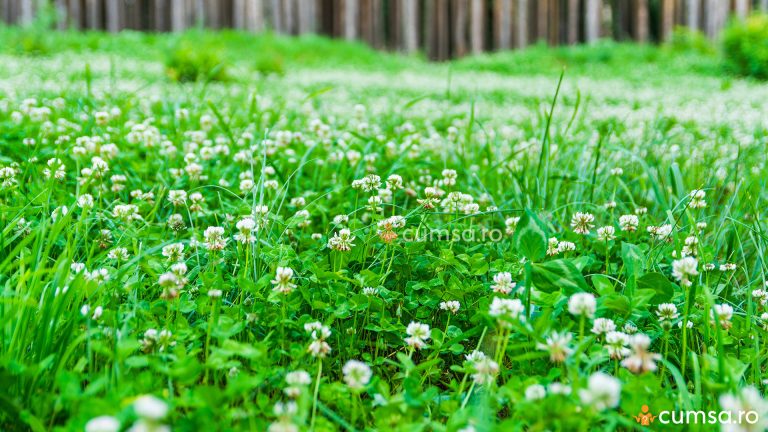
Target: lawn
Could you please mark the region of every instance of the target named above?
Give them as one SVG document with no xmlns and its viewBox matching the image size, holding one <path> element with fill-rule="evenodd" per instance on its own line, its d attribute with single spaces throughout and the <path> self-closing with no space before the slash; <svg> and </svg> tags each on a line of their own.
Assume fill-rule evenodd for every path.
<svg viewBox="0 0 768 432">
<path fill-rule="evenodd" d="M 602 42 L 590 47 L 550 48 L 542 46 L 436 64 L 326 38 L 191 32 L 180 35 L 60 33 L 0 28 L 0 340 L 0 431 L 384 431 L 645 430 L 644 419 L 656 430 L 764 430 L 768 425 L 768 403 L 763 396 L 768 380 L 768 290 L 765 265 L 768 90 L 764 83 L 725 75 L 716 47 L 679 41 L 659 47 Z M 673 425 L 679 412 L 704 415 L 697 424 Z"/>
</svg>

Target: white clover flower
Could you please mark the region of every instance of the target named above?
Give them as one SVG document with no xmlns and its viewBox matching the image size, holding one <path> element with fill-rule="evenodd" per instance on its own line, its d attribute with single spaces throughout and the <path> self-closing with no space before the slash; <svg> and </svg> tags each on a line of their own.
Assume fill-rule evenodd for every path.
<svg viewBox="0 0 768 432">
<path fill-rule="evenodd" d="M 616 236 L 615 235 L 615 228 L 612 226 L 605 226 L 597 229 L 597 236 L 598 240 L 605 242 L 609 242 L 610 241 L 615 240 Z"/>
<path fill-rule="evenodd" d="M 542 399 L 546 397 L 546 389 L 543 385 L 539 384 L 532 384 L 525 389 L 525 396 L 526 400 L 530 401 L 534 401 Z"/>
<path fill-rule="evenodd" d="M 762 432 L 768 429 L 768 402 L 763 398 L 758 390 L 755 387 L 749 386 L 741 389 L 735 394 L 729 393 L 721 395 L 719 399 L 719 403 L 723 411 L 731 414 L 730 418 L 735 419 L 740 419 L 740 413 L 746 413 L 744 420 L 739 423 L 735 422 L 722 425 L 722 430 L 728 432 Z M 750 420 L 754 417 L 754 421 Z"/>
<path fill-rule="evenodd" d="M 596 308 L 596 300 L 594 295 L 590 293 L 576 293 L 569 298 L 568 307 L 570 313 L 575 316 L 584 316 L 590 318 L 594 316 Z"/>
<path fill-rule="evenodd" d="M 289 372 L 285 377 L 286 383 L 292 386 L 308 386 L 311 382 L 311 377 L 309 373 L 303 370 Z"/>
<path fill-rule="evenodd" d="M 690 197 L 689 208 L 698 209 L 703 208 L 707 206 L 705 199 L 704 199 L 706 195 L 705 191 L 701 190 L 695 190 L 690 193 Z"/>
<path fill-rule="evenodd" d="M 605 347 L 607 350 L 611 359 L 619 360 L 631 354 L 631 350 L 627 348 L 629 341 L 629 336 L 625 333 L 616 331 L 607 332 L 605 339 Z"/>
<path fill-rule="evenodd" d="M 547 386 L 548 393 L 555 395 L 561 395 L 565 396 L 570 395 L 572 391 L 571 387 L 565 384 L 558 382 L 553 382 Z"/>
<path fill-rule="evenodd" d="M 594 320 L 593 325 L 591 332 L 597 335 L 603 335 L 616 330 L 616 326 L 613 320 L 606 318 L 598 318 Z"/>
<path fill-rule="evenodd" d="M 57 207 L 51 212 L 51 217 L 54 222 L 58 220 L 59 218 L 67 215 L 69 211 L 67 206 L 59 206 L 61 207 Z"/>
<path fill-rule="evenodd" d="M 245 217 L 239 221 L 236 225 L 238 232 L 234 235 L 234 239 L 239 242 L 243 244 L 253 243 L 256 241 L 256 237 L 254 234 L 257 228 L 256 222 L 250 217 Z"/>
<path fill-rule="evenodd" d="M 670 303 L 662 303 L 664 304 L 659 304 L 656 313 L 659 318 L 659 321 L 671 321 L 676 320 L 679 316 L 678 309 L 674 304 Z"/>
<path fill-rule="evenodd" d="M 566 241 L 560 241 L 557 246 L 557 252 L 560 253 L 568 252 L 577 250 L 576 249 L 576 245 L 572 242 Z"/>
<path fill-rule="evenodd" d="M 574 352 L 570 344 L 572 340 L 572 334 L 566 332 L 560 333 L 556 331 L 552 331 L 546 338 L 544 343 L 537 343 L 537 348 L 541 350 L 549 352 L 550 356 L 550 361 L 554 363 L 561 363 Z"/>
<path fill-rule="evenodd" d="M 93 281 L 100 285 L 101 284 L 109 280 L 110 278 L 108 270 L 103 268 L 99 268 L 101 269 L 96 269 L 90 272 L 84 272 L 84 276 L 87 281 Z"/>
<path fill-rule="evenodd" d="M 684 257 L 678 260 L 673 261 L 673 265 L 672 276 L 684 286 L 687 287 L 691 286 L 692 282 L 690 278 L 698 275 L 698 262 L 696 258 L 688 256 L 690 257 Z"/>
<path fill-rule="evenodd" d="M 589 234 L 590 229 L 594 227 L 594 215 L 588 213 L 578 212 L 572 215 L 571 222 L 571 226 L 574 232 L 578 234 Z"/>
<path fill-rule="evenodd" d="M 161 420 L 167 416 L 168 412 L 168 406 L 164 401 L 152 395 L 144 395 L 139 397 L 134 401 L 133 406 L 134 410 L 138 416 L 144 419 L 156 421 Z"/>
<path fill-rule="evenodd" d="M 406 334 L 409 336 L 404 339 L 407 345 L 414 349 L 421 349 L 426 346 L 426 342 L 431 337 L 429 325 L 416 322 L 411 322 L 406 329 Z"/>
<path fill-rule="evenodd" d="M 442 310 L 448 311 L 454 314 L 455 314 L 459 311 L 460 307 L 460 303 L 457 301 L 444 301 L 439 304 L 439 308 Z"/>
<path fill-rule="evenodd" d="M 187 193 L 182 190 L 169 190 L 168 193 L 168 201 L 175 206 L 184 206 L 187 202 Z"/>
<path fill-rule="evenodd" d="M 549 256 L 553 256 L 558 254 L 560 252 L 558 248 L 560 242 L 559 241 L 556 237 L 552 237 L 548 239 L 548 245 L 546 254 Z"/>
<path fill-rule="evenodd" d="M 474 372 L 471 377 L 475 383 L 479 385 L 485 385 L 494 383 L 499 372 L 499 364 L 487 357 L 484 356 L 476 359 L 472 363 L 472 368 Z"/>
<path fill-rule="evenodd" d="M 184 245 L 181 243 L 175 243 L 164 246 L 162 250 L 162 255 L 167 258 L 169 262 L 174 262 L 183 260 L 184 256 Z"/>
<path fill-rule="evenodd" d="M 510 217 L 506 219 L 505 220 L 505 233 L 508 235 L 513 235 L 516 228 L 521 218 L 519 217 Z"/>
<path fill-rule="evenodd" d="M 719 322 L 720 327 L 725 330 L 730 329 L 732 325 L 731 320 L 733 316 L 734 311 L 732 306 L 728 304 L 724 303 L 725 304 L 715 304 L 710 311 L 710 320 L 714 326 L 716 317 Z"/>
<path fill-rule="evenodd" d="M 502 327 L 508 327 L 511 325 L 510 321 L 517 320 L 525 320 L 525 308 L 519 299 L 505 299 L 494 297 L 489 308 L 489 315 L 498 319 L 499 323 Z"/>
<path fill-rule="evenodd" d="M 512 277 L 511 273 L 507 272 L 501 272 L 496 274 L 493 278 L 494 284 L 491 285 L 493 292 L 507 295 L 511 293 L 516 287 L 516 283 L 512 281 Z"/>
<path fill-rule="evenodd" d="M 93 208 L 94 204 L 94 200 L 91 194 L 85 194 L 81 195 L 77 198 L 77 206 L 83 209 L 88 209 Z"/>
<path fill-rule="evenodd" d="M 639 219 L 637 215 L 628 214 L 619 216 L 619 224 L 622 231 L 631 232 L 637 231 L 639 224 Z"/>
<path fill-rule="evenodd" d="M 456 170 L 450 169 L 445 169 L 442 171 L 443 181 L 442 179 L 442 184 L 446 186 L 452 186 L 456 184 L 457 174 Z"/>
<path fill-rule="evenodd" d="M 651 341 L 647 335 L 641 333 L 633 335 L 629 339 L 629 344 L 632 350 L 631 355 L 622 360 L 621 365 L 634 373 L 638 374 L 646 372 L 654 372 L 657 368 L 656 361 L 661 360 L 661 355 L 656 353 L 652 353 L 648 351 Z"/>
<path fill-rule="evenodd" d="M 334 235 L 328 242 L 328 248 L 334 250 L 343 252 L 350 251 L 355 245 L 353 242 L 356 237 L 352 235 L 349 229 L 344 228 Z"/>
<path fill-rule="evenodd" d="M 579 397 L 582 403 L 592 407 L 598 411 L 603 411 L 610 408 L 615 408 L 619 403 L 621 391 L 621 382 L 617 379 L 611 376 L 601 372 L 596 372 L 589 377 L 587 388 L 579 391 Z"/>
<path fill-rule="evenodd" d="M 280 267 L 280 266 L 276 268 L 275 278 L 270 282 L 274 285 L 273 290 L 282 294 L 289 294 L 295 289 L 297 285 L 293 282 L 293 278 L 294 272 L 291 268 L 287 267 Z"/>
<path fill-rule="evenodd" d="M 365 363 L 357 360 L 349 360 L 344 366 L 342 370 L 345 382 L 351 389 L 358 390 L 362 390 L 369 383 L 372 376 L 371 368 Z"/>
<path fill-rule="evenodd" d="M 87 422 L 85 426 L 85 432 L 118 432 L 120 429 L 120 423 L 118 419 L 112 416 L 100 416 L 92 419 Z"/>
<path fill-rule="evenodd" d="M 403 180 L 401 176 L 396 174 L 391 174 L 387 179 L 386 184 L 387 182 L 386 187 L 391 190 L 394 190 L 403 189 Z"/>
<path fill-rule="evenodd" d="M 116 247 L 111 250 L 108 254 L 108 258 L 119 262 L 128 260 L 130 256 L 127 249 L 124 247 Z"/>
<path fill-rule="evenodd" d="M 142 220 L 142 216 L 139 214 L 139 210 L 137 206 L 132 204 L 118 204 L 113 208 L 112 215 L 115 218 L 125 222 L 129 222 L 137 220 Z"/>
<path fill-rule="evenodd" d="M 224 233 L 224 228 L 217 226 L 211 226 L 206 229 L 204 233 L 205 243 L 205 247 L 210 251 L 218 251 L 222 250 L 226 246 L 228 239 L 223 237 Z"/>
</svg>

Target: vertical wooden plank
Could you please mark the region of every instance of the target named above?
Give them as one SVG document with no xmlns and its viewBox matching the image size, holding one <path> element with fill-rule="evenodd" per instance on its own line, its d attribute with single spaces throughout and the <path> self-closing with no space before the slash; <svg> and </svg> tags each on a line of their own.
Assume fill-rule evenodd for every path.
<svg viewBox="0 0 768 432">
<path fill-rule="evenodd" d="M 66 0 L 55 0 L 54 6 L 56 15 L 56 24 L 58 30 L 65 30 L 68 25 L 68 15 L 67 11 Z M 10 2 L 14 0 L 3 0 L 3 9 L 2 11 L 6 21 L 6 23 L 10 23 Z"/>
<path fill-rule="evenodd" d="M 418 49 L 418 5 L 416 0 L 401 0 L 401 19 L 403 31 L 403 41 L 402 41 L 404 50 L 409 53 L 414 52 Z"/>
<path fill-rule="evenodd" d="M 737 17 L 742 20 L 746 18 L 748 14 L 749 10 L 749 0 L 734 0 L 734 12 Z"/>
<path fill-rule="evenodd" d="M 19 21 L 22 26 L 28 26 L 34 21 L 32 0 L 20 0 L 20 19 Z"/>
<path fill-rule="evenodd" d="M 86 0 L 86 27 L 90 29 L 102 29 L 102 22 L 101 2 L 97 0 Z"/>
<path fill-rule="evenodd" d="M 169 0 L 154 0 L 154 10 L 153 12 L 155 28 L 158 31 L 169 31 L 168 17 L 167 13 L 169 9 Z"/>
<path fill-rule="evenodd" d="M 567 11 L 567 44 L 575 44 L 578 42 L 579 34 L 579 14 L 580 16 L 579 7 L 579 0 L 568 0 Z"/>
<path fill-rule="evenodd" d="M 344 4 L 343 9 L 344 13 L 343 20 L 343 37 L 348 40 L 353 40 L 358 38 L 358 30 L 357 26 L 359 17 L 359 0 L 344 0 Z"/>
<path fill-rule="evenodd" d="M 538 41 L 547 40 L 548 32 L 548 22 L 549 4 L 549 0 L 538 0 L 536 3 L 536 35 Z"/>
<path fill-rule="evenodd" d="M 708 37 L 712 39 L 716 38 L 719 33 L 720 27 L 720 21 L 723 9 L 721 0 L 706 0 L 706 33 Z"/>
<path fill-rule="evenodd" d="M 423 20 L 421 23 L 421 29 L 423 41 L 423 48 L 426 53 L 428 59 L 433 60 L 437 60 L 437 45 L 436 34 L 435 11 L 435 1 L 428 1 L 423 3 L 424 6 L 423 11 Z"/>
<path fill-rule="evenodd" d="M 482 52 L 484 48 L 484 30 L 485 12 L 483 0 L 470 0 L 470 49 L 473 54 L 477 54 Z"/>
<path fill-rule="evenodd" d="M 661 38 L 663 40 L 668 40 L 671 36 L 673 30 L 674 24 L 674 0 L 662 0 L 661 3 Z"/>
<path fill-rule="evenodd" d="M 384 0 L 371 0 L 371 6 L 372 20 L 371 24 L 372 26 L 373 46 L 380 49 L 386 47 L 385 34 L 385 17 L 384 12 L 385 4 Z"/>
<path fill-rule="evenodd" d="M 649 31 L 649 17 L 648 0 L 635 0 L 635 37 L 638 42 L 644 43 L 648 41 Z"/>
<path fill-rule="evenodd" d="M 585 7 L 585 39 L 587 43 L 592 43 L 598 40 L 600 36 L 601 20 L 601 12 L 602 4 L 601 0 L 586 0 Z"/>
<path fill-rule="evenodd" d="M 295 0 L 283 0 L 283 20 L 284 32 L 287 34 L 295 34 L 296 29 L 295 28 L 296 19 L 295 18 Z"/>
<path fill-rule="evenodd" d="M 255 32 L 261 32 L 264 28 L 264 7 L 263 0 L 245 0 L 246 12 L 246 19 L 245 25 L 248 31 Z"/>
<path fill-rule="evenodd" d="M 232 24 L 235 29 L 245 29 L 246 13 L 245 0 L 233 0 L 232 7 Z"/>
<path fill-rule="evenodd" d="M 560 8 L 559 6 L 560 0 L 549 0 L 548 5 L 547 22 L 548 20 L 548 43 L 552 46 L 559 45 L 559 30 L 560 32 L 559 23 Z"/>
<path fill-rule="evenodd" d="M 282 0 L 270 0 L 270 5 L 271 19 L 272 29 L 277 33 L 283 33 L 284 31 L 282 15 Z"/>
<path fill-rule="evenodd" d="M 467 26 L 468 4 L 468 0 L 453 0 L 454 22 L 453 26 L 454 30 L 453 34 L 454 52 L 455 56 L 460 57 L 464 56 L 467 52 L 467 36 L 466 32 Z"/>
<path fill-rule="evenodd" d="M 507 50 L 511 48 L 512 38 L 512 26 L 511 22 L 512 8 L 512 0 L 496 0 L 494 7 L 494 21 L 496 40 L 496 49 L 503 50 Z"/>
<path fill-rule="evenodd" d="M 688 28 L 696 30 L 700 29 L 700 0 L 686 0 L 686 24 Z"/>
<path fill-rule="evenodd" d="M 435 31 L 437 46 L 437 59 L 442 61 L 450 59 L 450 47 L 449 24 L 449 9 L 448 0 L 435 0 Z"/>
<path fill-rule="evenodd" d="M 106 25 L 107 31 L 114 33 L 118 32 L 120 28 L 119 5 L 119 0 L 107 0 L 105 5 Z"/>
<path fill-rule="evenodd" d="M 312 32 L 312 6 L 314 3 L 314 1 L 298 1 L 296 13 L 297 15 L 297 34 L 303 34 Z"/>
<path fill-rule="evenodd" d="M 210 28 L 217 29 L 221 28 L 221 23 L 219 13 L 219 2 L 216 0 L 206 0 L 204 6 L 205 13 L 206 19 L 205 25 Z"/>
<path fill-rule="evenodd" d="M 517 0 L 516 14 L 517 42 L 517 47 L 522 48 L 527 46 L 529 42 L 529 0 Z"/>
<path fill-rule="evenodd" d="M 171 0 L 171 27 L 172 31 L 177 32 L 185 30 L 187 21 L 186 0 Z M 114 2 L 116 0 L 107 0 L 110 2 Z"/>
</svg>

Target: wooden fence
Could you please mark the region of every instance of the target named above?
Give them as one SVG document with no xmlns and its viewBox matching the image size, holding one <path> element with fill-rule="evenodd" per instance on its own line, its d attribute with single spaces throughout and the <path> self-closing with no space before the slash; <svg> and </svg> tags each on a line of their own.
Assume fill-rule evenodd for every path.
<svg viewBox="0 0 768 432">
<path fill-rule="evenodd" d="M 294 35 L 316 33 L 353 40 L 362 40 L 377 48 L 410 52 L 422 50 L 432 59 L 441 60 L 470 53 L 517 48 L 539 41 L 553 45 L 591 42 L 603 37 L 611 37 L 618 40 L 657 41 L 667 38 L 675 26 L 682 25 L 702 31 L 711 38 L 715 38 L 731 16 L 744 17 L 755 7 L 766 11 L 768 0 L 0 0 L 0 20 L 17 25 L 29 25 L 41 13 L 54 14 L 58 28 L 95 29 L 116 32 L 125 29 L 152 31 L 180 31 L 192 27 L 202 26 L 216 29 L 228 27 L 257 32 L 269 29 L 277 33 Z"/>
</svg>

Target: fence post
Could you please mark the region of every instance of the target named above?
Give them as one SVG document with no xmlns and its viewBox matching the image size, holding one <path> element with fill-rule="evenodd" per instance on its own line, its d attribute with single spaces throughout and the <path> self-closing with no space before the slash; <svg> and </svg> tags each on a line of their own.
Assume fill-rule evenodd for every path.
<svg viewBox="0 0 768 432">
<path fill-rule="evenodd" d="M 686 23 L 687 27 L 691 29 L 696 30 L 700 29 L 700 0 L 686 0 Z"/>
<path fill-rule="evenodd" d="M 549 0 L 539 0 L 535 2 L 536 6 L 536 30 L 537 42 L 544 41 L 546 42 L 548 39 L 548 24 L 549 4 Z"/>
<path fill-rule="evenodd" d="M 636 8 L 635 13 L 635 36 L 638 42 L 644 43 L 648 41 L 649 31 L 649 17 L 648 0 L 635 0 L 635 4 Z"/>
<path fill-rule="evenodd" d="M 186 0 L 171 0 L 171 25 L 172 31 L 176 32 L 183 31 L 186 27 L 186 11 L 185 13 Z M 112 2 L 117 0 L 108 0 Z"/>
<path fill-rule="evenodd" d="M 359 5 L 358 0 L 343 0 L 343 21 L 344 19 L 343 28 L 343 35 L 345 39 L 350 40 L 356 39 L 358 35 L 357 26 L 359 15 Z"/>
<path fill-rule="evenodd" d="M 674 0 L 662 0 L 661 21 L 661 40 L 665 41 L 669 39 L 671 35 L 673 29 L 674 23 Z"/>
<path fill-rule="evenodd" d="M 484 9 L 483 0 L 471 0 L 470 9 L 470 49 L 473 54 L 477 54 L 483 51 L 484 43 L 483 44 L 484 34 L 483 24 L 484 20 Z"/>
<path fill-rule="evenodd" d="M 503 50 L 511 49 L 511 33 L 512 27 L 511 23 L 512 5 L 512 0 L 495 0 L 494 15 L 496 19 L 494 20 L 496 40 L 496 49 Z"/>
<path fill-rule="evenodd" d="M 101 20 L 101 3 L 97 0 L 86 0 L 86 28 L 93 29 L 101 29 L 102 25 Z"/>
<path fill-rule="evenodd" d="M 467 52 L 466 28 L 468 0 L 453 0 L 454 20 L 454 31 L 453 35 L 454 49 L 454 54 L 458 57 L 464 56 Z"/>
<path fill-rule="evenodd" d="M 519 48 L 523 48 L 527 46 L 529 41 L 529 28 L 528 24 L 529 12 L 529 0 L 517 0 L 516 15 L 517 39 L 516 46 Z"/>
<path fill-rule="evenodd" d="M 593 43 L 600 37 L 601 17 L 601 0 L 586 0 L 585 11 L 585 38 L 588 43 Z"/>
<path fill-rule="evenodd" d="M 264 7 L 263 0 L 246 0 L 246 27 L 248 31 L 259 32 L 263 30 L 264 26 Z"/>
<path fill-rule="evenodd" d="M 749 2 L 746 0 L 735 0 L 734 7 L 734 11 L 736 16 L 740 19 L 744 19 L 747 17 L 749 10 Z"/>
<path fill-rule="evenodd" d="M 385 3 L 381 0 L 371 0 L 370 10 L 372 15 L 371 18 L 371 29 L 373 46 L 380 49 L 386 45 L 384 17 L 385 17 L 384 11 Z"/>
<path fill-rule="evenodd" d="M 417 21 L 418 5 L 416 0 L 402 0 L 401 15 L 401 19 L 403 27 L 404 50 L 409 53 L 414 52 L 418 49 L 418 19 Z"/>
<path fill-rule="evenodd" d="M 313 24 L 314 0 L 308 1 L 299 1 L 296 5 L 297 11 L 297 18 L 298 24 L 297 28 L 299 34 L 309 33 L 313 31 Z"/>
<path fill-rule="evenodd" d="M 568 0 L 566 15 L 567 15 L 567 42 L 572 45 L 578 43 L 579 27 L 578 29 L 579 21 L 579 0 Z"/>
</svg>

